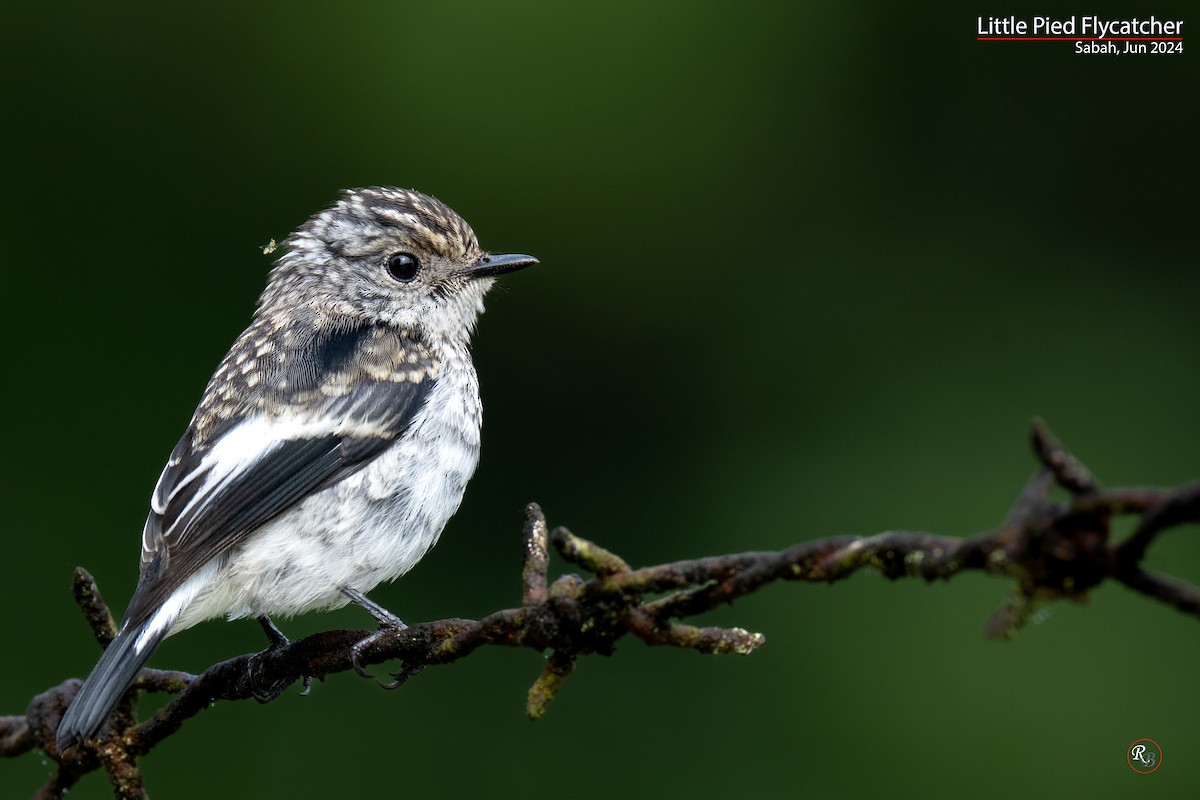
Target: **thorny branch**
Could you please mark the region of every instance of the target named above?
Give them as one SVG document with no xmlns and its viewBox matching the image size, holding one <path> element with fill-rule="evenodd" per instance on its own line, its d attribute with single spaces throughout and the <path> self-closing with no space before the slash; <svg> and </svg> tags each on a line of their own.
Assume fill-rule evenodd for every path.
<svg viewBox="0 0 1200 800">
<path fill-rule="evenodd" d="M 611 654 L 617 641 L 628 633 L 651 645 L 673 645 L 711 654 L 748 654 L 765 642 L 764 636 L 739 628 L 695 627 L 681 621 L 780 580 L 834 583 L 867 566 L 891 578 L 947 579 L 963 571 L 976 570 L 1015 580 L 1015 591 L 987 625 L 989 636 L 1009 638 L 1024 624 L 1036 603 L 1062 599 L 1080 600 L 1107 578 L 1200 619 L 1200 588 L 1144 570 L 1140 564 L 1151 542 L 1168 528 L 1200 521 L 1200 482 L 1175 489 L 1143 488 L 1106 490 L 1038 423 L 1032 430 L 1033 449 L 1041 465 L 1019 496 L 1005 521 L 997 530 L 966 539 L 911 532 L 888 532 L 869 537 L 841 536 L 806 542 L 778 552 L 748 552 L 632 569 L 620 557 L 562 527 L 550 532 L 537 504 L 527 506 L 524 530 L 523 604 L 480 619 L 444 619 L 386 633 L 364 649 L 359 660 L 368 665 L 399 659 L 404 665 L 391 686 L 397 686 L 425 666 L 452 662 L 485 645 L 525 647 L 550 654 L 543 670 L 528 692 L 527 715 L 537 720 L 571 672 L 578 657 L 592 653 Z M 303 676 L 323 677 L 352 669 L 350 648 L 368 632 L 339 630 L 321 633 L 256 654 L 239 656 L 212 666 L 200 676 L 145 668 L 98 738 L 63 754 L 53 744 L 57 724 L 81 683 L 73 678 L 34 697 L 23 715 L 0 717 L 0 755 L 13 756 L 38 748 L 58 763 L 57 771 L 35 797 L 59 798 L 88 771 L 106 770 L 117 798 L 145 798 L 137 761 L 215 700 L 272 699 Z M 102 647 L 114 637 L 114 622 L 91 576 L 80 567 L 75 575 L 74 596 Z M 168 692 L 176 696 L 152 717 L 138 723 L 135 709 L 137 690 Z M 570 573 L 548 582 L 549 543 L 564 560 L 595 576 L 588 581 Z M 1113 518 L 1127 515 L 1137 517 L 1136 529 L 1123 542 L 1110 542 Z M 1066 497 L 1051 496 L 1056 485 Z"/>
</svg>

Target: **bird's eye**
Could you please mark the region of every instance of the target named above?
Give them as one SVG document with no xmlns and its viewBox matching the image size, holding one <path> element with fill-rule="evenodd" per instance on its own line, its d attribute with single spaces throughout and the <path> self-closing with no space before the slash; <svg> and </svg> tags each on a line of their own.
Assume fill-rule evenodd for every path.
<svg viewBox="0 0 1200 800">
<path fill-rule="evenodd" d="M 389 256 L 386 263 L 389 273 L 399 281 L 407 282 L 415 278 L 420 268 L 420 263 L 416 257 L 409 253 L 400 252 Z"/>
</svg>

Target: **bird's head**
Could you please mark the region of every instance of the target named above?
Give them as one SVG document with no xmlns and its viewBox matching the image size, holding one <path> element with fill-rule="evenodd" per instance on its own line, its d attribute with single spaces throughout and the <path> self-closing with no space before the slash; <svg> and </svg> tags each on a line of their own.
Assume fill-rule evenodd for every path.
<svg viewBox="0 0 1200 800">
<path fill-rule="evenodd" d="M 312 217 L 283 243 L 288 251 L 275 265 L 259 305 L 280 313 L 306 305 L 318 314 L 424 330 L 431 336 L 457 338 L 469 335 L 483 306 L 481 300 L 497 276 L 538 262 L 531 256 L 520 254 L 488 254 L 481 250 L 473 230 L 460 216 L 440 201 L 416 191 L 385 187 L 346 190 L 336 204 Z"/>
</svg>

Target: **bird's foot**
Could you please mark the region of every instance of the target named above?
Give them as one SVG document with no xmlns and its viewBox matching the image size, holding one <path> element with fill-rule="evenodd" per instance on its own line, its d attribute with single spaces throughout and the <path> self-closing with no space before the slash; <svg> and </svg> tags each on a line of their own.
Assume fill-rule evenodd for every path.
<svg viewBox="0 0 1200 800">
<path fill-rule="evenodd" d="M 374 677 L 361 665 L 361 657 L 364 651 L 376 641 L 394 631 L 404 630 L 408 627 L 399 617 L 368 598 L 361 592 L 350 587 L 343 587 L 341 591 L 350 599 L 369 613 L 379 622 L 380 626 L 378 630 L 351 646 L 350 650 L 351 662 L 354 669 L 360 676 L 367 678 Z M 384 689 L 394 689 L 404 684 L 409 678 L 423 670 L 424 665 L 406 665 L 399 672 L 390 673 L 394 681 L 388 683 L 377 681 Z"/>
<path fill-rule="evenodd" d="M 260 687 L 256 674 L 256 669 L 259 659 L 264 655 L 287 645 L 290 641 L 286 635 L 264 614 L 257 617 L 268 639 L 268 646 L 266 650 L 251 656 L 248 665 L 249 676 L 252 684 L 252 694 L 259 703 L 267 703 L 278 697 L 290 683 L 290 681 L 277 681 L 269 687 Z M 302 677 L 304 688 L 300 695 L 305 696 L 310 695 L 312 684 L 312 676 L 306 675 Z"/>
</svg>

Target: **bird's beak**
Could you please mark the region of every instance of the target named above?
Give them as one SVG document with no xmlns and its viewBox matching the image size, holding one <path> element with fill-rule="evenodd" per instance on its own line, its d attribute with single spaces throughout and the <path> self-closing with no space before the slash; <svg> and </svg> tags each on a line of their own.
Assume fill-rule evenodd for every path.
<svg viewBox="0 0 1200 800">
<path fill-rule="evenodd" d="M 515 271 L 530 265 L 539 263 L 535 257 L 523 254 L 492 254 L 483 256 L 472 266 L 461 270 L 458 274 L 468 280 L 495 276 Z"/>
</svg>

